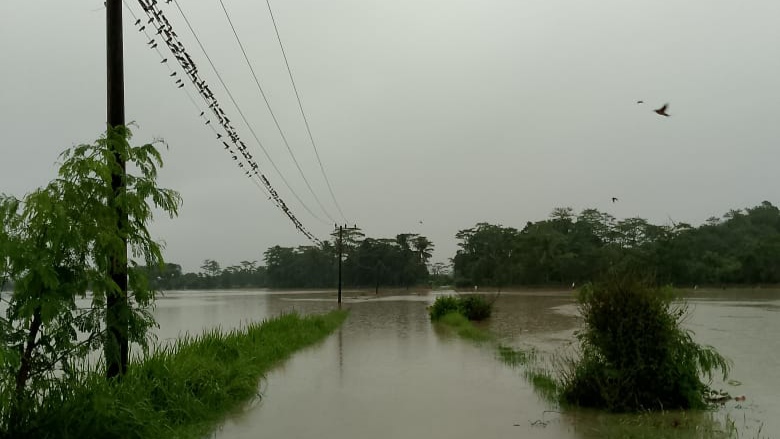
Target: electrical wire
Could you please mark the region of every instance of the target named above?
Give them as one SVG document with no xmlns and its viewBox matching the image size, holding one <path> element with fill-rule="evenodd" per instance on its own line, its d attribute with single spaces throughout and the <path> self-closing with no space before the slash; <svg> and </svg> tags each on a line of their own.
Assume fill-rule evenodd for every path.
<svg viewBox="0 0 780 439">
<path fill-rule="evenodd" d="M 137 16 L 135 24 L 148 36 L 145 25 L 155 23 L 156 35 L 164 41 L 171 53 L 204 100 L 208 104 L 208 108 L 215 117 L 218 123 L 224 130 L 232 144 L 222 141 L 227 151 L 231 154 L 233 159 L 249 178 L 258 179 L 269 195 L 269 200 L 273 200 L 277 207 L 281 209 L 299 231 L 315 244 L 318 245 L 322 242 L 309 232 L 292 212 L 264 174 L 259 171 L 259 166 L 247 150 L 247 146 L 241 139 L 225 112 L 204 79 L 201 79 L 197 66 L 178 37 L 171 24 L 157 5 L 157 0 L 137 0 L 142 9 L 149 19 L 146 24 L 141 24 L 141 20 Z M 151 47 L 156 49 L 158 42 L 150 41 Z M 211 119 L 206 118 L 205 126 L 211 125 Z M 215 131 L 217 139 L 221 139 L 221 133 Z M 183 80 L 176 88 L 184 88 Z M 164 57 L 161 63 L 166 64 L 168 59 Z M 200 113 L 201 118 L 205 115 L 205 110 Z M 170 76 L 176 76 L 175 70 Z M 173 0 L 165 0 L 169 3 Z"/>
<path fill-rule="evenodd" d="M 205 111 L 197 103 L 188 89 L 184 88 L 181 80 L 177 79 L 174 84 L 183 89 L 188 98 L 188 99 L 199 113 L 201 118 L 205 121 Z M 150 39 L 147 43 L 151 48 L 157 52 L 161 59 L 166 59 L 159 48 L 155 39 L 145 27 L 141 31 Z M 256 179 L 252 178 L 251 180 L 264 194 L 270 200 L 272 200 L 271 194 Z M 123 4 L 136 22 L 140 25 L 140 21 L 137 16 L 129 5 L 126 0 L 123 0 Z M 178 73 L 166 62 L 161 62 L 161 64 L 165 65 L 170 73 L 168 77 L 175 77 Z M 219 140 L 222 136 L 218 132 L 214 125 L 210 124 L 206 124 Z M 234 154 L 233 149 L 228 149 L 229 154 Z M 146 24 L 150 24 L 152 20 L 151 19 Z"/>
<path fill-rule="evenodd" d="M 304 110 L 299 92 L 292 74 L 290 65 L 284 48 L 273 12 L 270 4 L 270 0 L 266 0 L 269 12 L 284 60 L 291 83 L 297 99 L 298 104 L 307 132 L 313 148 L 322 174 L 326 183 L 332 199 L 343 220 L 348 222 L 339 203 L 338 202 L 322 162 L 306 115 Z"/>
<path fill-rule="evenodd" d="M 268 151 L 250 123 L 225 82 L 205 48 L 187 16 L 179 5 L 178 1 L 174 0 L 173 2 L 182 16 L 188 28 L 193 35 L 198 45 L 214 71 L 220 83 L 223 87 L 232 103 L 236 107 L 237 111 L 267 159 L 285 185 L 294 197 L 311 216 L 322 223 L 327 225 L 327 222 L 314 213 L 293 188 L 292 186 L 271 157 Z"/>
<path fill-rule="evenodd" d="M 244 57 L 259 91 L 283 141 L 295 165 L 309 190 L 324 213 L 331 221 L 336 222 L 330 214 L 314 191 L 292 150 L 275 114 L 272 109 L 265 93 L 261 85 L 257 75 L 248 57 L 247 53 L 225 6 L 223 0 L 218 0 L 221 6 Z"/>
</svg>

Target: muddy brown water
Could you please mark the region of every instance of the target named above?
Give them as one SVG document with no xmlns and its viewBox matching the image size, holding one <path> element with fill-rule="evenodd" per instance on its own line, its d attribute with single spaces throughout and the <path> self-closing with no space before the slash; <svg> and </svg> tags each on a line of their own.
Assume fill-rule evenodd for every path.
<svg viewBox="0 0 780 439">
<path fill-rule="evenodd" d="M 379 296 L 348 292 L 342 305 L 352 311 L 341 329 L 316 346 L 305 349 L 269 373 L 260 386 L 261 398 L 229 418 L 213 436 L 228 439 L 264 437 L 275 438 L 496 438 L 519 437 L 562 438 L 596 438 L 626 422 L 625 418 L 584 411 L 562 413 L 536 395 L 521 371 L 497 360 L 494 345 L 463 340 L 430 324 L 425 308 L 443 291 L 415 295 Z M 700 343 L 712 345 L 735 363 L 728 382 L 716 379 L 712 386 L 746 398 L 745 402 L 730 401 L 716 411 L 696 414 L 649 415 L 639 422 L 667 424 L 686 416 L 686 422 L 723 426 L 732 422 L 741 437 L 780 437 L 780 291 L 756 290 L 698 290 L 687 295 L 691 313 L 686 323 Z M 212 291 L 204 292 L 169 292 L 157 302 L 156 316 L 161 325 L 158 332 L 161 341 L 217 326 L 227 329 L 294 310 L 303 313 L 320 313 L 336 308 L 333 292 Z M 571 292 L 503 293 L 498 297 L 494 315 L 484 326 L 496 334 L 501 342 L 523 350 L 532 347 L 547 355 L 566 349 L 580 324 Z"/>
</svg>

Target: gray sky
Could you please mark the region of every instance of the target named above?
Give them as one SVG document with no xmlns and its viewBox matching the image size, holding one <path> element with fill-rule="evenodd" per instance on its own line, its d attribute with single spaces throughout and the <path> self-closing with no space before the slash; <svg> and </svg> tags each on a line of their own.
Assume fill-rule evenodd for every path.
<svg viewBox="0 0 780 439">
<path fill-rule="evenodd" d="M 714 0 L 393 0 L 273 0 L 272 5 L 318 149 L 338 199 L 350 223 L 358 223 L 370 237 L 391 237 L 404 231 L 424 234 L 436 243 L 435 261 L 446 260 L 456 252 L 455 232 L 483 221 L 517 227 L 546 217 L 555 206 L 595 207 L 620 217 L 640 216 L 660 224 L 671 218 L 700 225 L 707 217 L 768 200 L 777 204 L 780 122 L 780 3 L 775 0 L 728 1 Z M 105 18 L 101 1 L 7 0 L 0 2 L 0 149 L 0 192 L 21 196 L 54 178 L 56 156 L 66 147 L 95 140 L 105 124 Z M 158 54 L 149 48 L 125 9 L 126 119 L 136 121 L 135 144 L 162 137 L 169 143 L 159 183 L 182 192 L 184 204 L 177 220 L 158 217 L 152 227 L 154 236 L 167 242 L 166 258 L 194 272 L 206 257 L 228 265 L 244 260 L 262 260 L 262 252 L 271 245 L 296 246 L 308 242 L 241 172 L 204 124 L 186 94 L 175 87 Z M 336 215 L 303 125 L 265 3 L 224 0 L 293 151 L 327 209 Z M 320 212 L 285 149 L 234 40 L 218 0 L 178 0 L 235 97 L 286 178 L 315 213 Z M 301 221 L 319 237 L 325 238 L 332 225 L 314 220 L 291 195 L 256 145 L 172 3 L 162 8 L 264 172 Z M 651 111 L 669 101 L 669 119 Z M 142 14 L 138 4 L 128 0 L 136 14 Z"/>
</svg>

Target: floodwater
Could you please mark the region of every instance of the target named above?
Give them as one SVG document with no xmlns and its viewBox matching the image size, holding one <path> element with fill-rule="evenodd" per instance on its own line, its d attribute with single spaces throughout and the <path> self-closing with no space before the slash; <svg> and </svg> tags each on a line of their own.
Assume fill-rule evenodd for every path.
<svg viewBox="0 0 780 439">
<path fill-rule="evenodd" d="M 611 426 L 638 421 L 590 412 L 562 413 L 536 395 L 520 370 L 503 363 L 495 356 L 495 346 L 462 339 L 430 324 L 425 308 L 442 292 L 389 296 L 348 292 L 342 306 L 352 311 L 344 326 L 320 344 L 296 353 L 292 358 L 269 373 L 260 386 L 262 397 L 228 419 L 213 436 L 226 439 L 266 437 L 273 438 L 456 438 L 477 437 L 485 439 L 515 437 L 563 438 L 596 438 L 614 430 Z M 685 422 L 719 426 L 731 423 L 741 437 L 780 437 L 780 312 L 780 291 L 758 290 L 695 291 L 688 294 L 691 314 L 686 323 L 699 343 L 712 345 L 735 363 L 728 382 L 715 381 L 712 387 L 747 397 L 745 402 L 730 401 L 713 413 L 650 415 L 648 425 Z M 206 292 L 169 292 L 157 302 L 160 341 L 218 326 L 227 329 L 285 312 L 318 313 L 337 308 L 333 292 L 210 291 Z M 568 348 L 579 323 L 571 292 L 500 293 L 493 316 L 485 326 L 498 335 L 501 342 L 522 349 L 533 347 L 548 355 Z M 701 432 L 680 437 L 708 437 Z"/>
</svg>

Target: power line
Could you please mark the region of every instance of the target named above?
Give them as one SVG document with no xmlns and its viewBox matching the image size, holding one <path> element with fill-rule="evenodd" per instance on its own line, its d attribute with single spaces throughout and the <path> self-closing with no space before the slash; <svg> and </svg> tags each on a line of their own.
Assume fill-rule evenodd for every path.
<svg viewBox="0 0 780 439">
<path fill-rule="evenodd" d="M 123 0 L 125 7 L 139 26 L 141 31 L 150 39 L 147 43 L 150 47 L 157 52 L 161 59 L 166 60 L 153 36 L 148 31 L 144 26 L 140 26 L 140 21 L 137 16 L 129 5 L 126 0 Z M 192 95 L 183 85 L 181 80 L 177 79 L 174 83 L 178 88 L 182 88 L 189 100 L 200 114 L 200 116 L 204 121 L 208 119 L 205 116 L 205 112 L 196 102 Z M 271 195 L 262 184 L 260 184 L 254 177 L 249 179 L 267 196 L 269 200 L 273 200 Z M 169 75 L 171 78 L 177 76 L 177 72 L 166 61 L 160 62 L 165 65 L 170 73 Z M 216 136 L 218 140 L 222 137 L 212 123 L 207 125 Z M 234 154 L 233 149 L 228 149 L 229 154 Z M 150 19 L 146 24 L 150 24 L 153 21 Z M 275 204 L 280 207 L 274 200 Z"/>
<path fill-rule="evenodd" d="M 285 63 L 297 100 L 300 111 L 310 140 L 313 148 L 322 174 L 326 183 L 332 199 L 343 220 L 347 222 L 346 216 L 345 216 L 341 207 L 336 198 L 330 182 L 322 162 L 311 131 L 309 123 L 303 108 L 301 100 L 289 63 L 280 35 L 272 9 L 270 4 L 270 0 L 266 0 L 269 12 Z"/>
<path fill-rule="evenodd" d="M 254 160 L 252 155 L 247 151 L 247 147 L 238 134 L 205 80 L 200 78 L 197 67 L 163 12 L 157 6 L 157 0 L 137 0 L 150 20 L 145 24 L 141 24 L 141 20 L 137 18 L 135 24 L 139 27 L 139 31 L 146 33 L 146 26 L 155 23 L 154 27 L 157 31 L 154 35 L 163 39 L 171 53 L 197 90 L 199 94 L 208 104 L 208 108 L 216 118 L 217 122 L 224 130 L 232 144 L 222 141 L 225 147 L 239 167 L 252 179 L 257 178 L 265 188 L 273 201 L 293 223 L 296 228 L 316 245 L 320 245 L 320 240 L 307 230 L 292 212 L 270 183 L 263 173 L 259 171 L 259 166 Z M 158 44 L 152 39 L 151 47 L 156 48 Z M 210 125 L 211 119 L 206 118 L 205 125 Z M 181 82 L 177 88 L 183 88 L 185 83 Z M 216 133 L 217 139 L 222 138 L 221 133 Z M 161 63 L 167 63 L 168 59 L 164 57 Z M 200 116 L 204 116 L 206 111 L 201 111 Z M 175 76 L 176 71 L 169 76 Z M 245 164 L 249 168 L 244 170 Z M 173 0 L 166 0 L 168 3 Z"/>
<path fill-rule="evenodd" d="M 180 6 L 177 0 L 173 1 L 182 16 L 187 26 L 194 37 L 198 45 L 214 71 L 219 81 L 225 90 L 240 116 L 248 128 L 253 137 L 260 147 L 267 159 L 288 189 L 296 199 L 311 216 L 326 225 L 327 222 L 314 213 L 301 198 L 280 170 L 261 141 L 239 105 L 216 67 L 186 15 Z"/>
<path fill-rule="evenodd" d="M 300 166 L 278 121 L 263 90 L 255 71 L 250 61 L 243 45 L 239 37 L 228 12 L 224 4 L 223 0 L 218 0 L 224 12 L 230 26 L 242 52 L 245 60 L 250 70 L 256 84 L 271 116 L 288 151 L 295 165 L 309 190 L 324 213 L 331 221 L 335 221 L 328 211 L 327 211 L 319 198 L 314 191 Z"/>
</svg>

